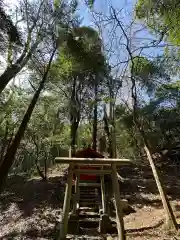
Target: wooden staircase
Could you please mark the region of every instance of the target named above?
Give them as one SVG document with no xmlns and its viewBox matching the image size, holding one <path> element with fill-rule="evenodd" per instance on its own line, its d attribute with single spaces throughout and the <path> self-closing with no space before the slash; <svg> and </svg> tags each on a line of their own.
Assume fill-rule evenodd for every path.
<svg viewBox="0 0 180 240">
<path fill-rule="evenodd" d="M 59 231 L 58 240 L 65 240 L 67 235 L 70 231 L 75 235 L 84 235 L 83 233 L 87 232 L 91 235 L 98 234 L 98 228 L 100 233 L 106 233 L 112 229 L 111 222 L 107 212 L 106 205 L 106 192 L 104 184 L 104 175 L 110 174 L 112 178 L 112 184 L 114 199 L 114 203 L 116 214 L 116 223 L 118 234 L 118 240 L 125 240 L 122 203 L 120 196 L 116 165 L 126 164 L 130 162 L 128 159 L 122 159 L 88 158 L 60 158 L 56 158 L 56 162 L 60 164 L 69 164 L 68 173 L 63 209 L 62 217 L 59 223 Z M 91 175 L 100 175 L 100 183 L 81 183 L 79 178 L 80 174 Z M 76 174 L 75 191 L 75 195 L 72 200 L 73 206 L 72 212 L 69 216 L 72 194 L 72 190 L 73 174 Z M 82 166 L 95 166 L 100 168 L 97 170 L 92 170 L 88 171 L 79 168 Z M 77 237 L 71 239 L 81 239 Z M 88 239 L 87 235 L 86 237 L 82 239 Z M 75 234 L 72 230 L 76 230 Z M 100 237 L 95 239 L 101 239 Z M 100 191 L 97 190 L 100 188 Z"/>
<path fill-rule="evenodd" d="M 99 226 L 99 223 L 100 217 L 99 213 L 101 201 L 100 197 L 98 194 L 98 189 L 93 187 L 94 186 L 80 186 L 80 196 L 78 213 L 79 219 L 79 223 L 80 231 L 84 231 L 85 233 L 85 229 L 91 229 L 96 231 Z"/>
</svg>

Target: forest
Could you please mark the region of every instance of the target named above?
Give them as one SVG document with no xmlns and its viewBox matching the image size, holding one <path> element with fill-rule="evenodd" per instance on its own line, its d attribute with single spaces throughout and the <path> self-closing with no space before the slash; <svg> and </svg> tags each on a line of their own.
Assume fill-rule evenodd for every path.
<svg viewBox="0 0 180 240">
<path fill-rule="evenodd" d="M 16 1 L 2 0 L 0 4 L 0 191 L 0 239 L 56 239 L 52 234 L 57 217 L 62 208 L 65 184 L 64 175 L 67 170 L 67 166 L 58 166 L 55 162 L 55 157 L 68 157 L 70 149 L 73 155 L 78 150 L 90 147 L 110 158 L 126 158 L 132 161 L 131 166 L 120 169 L 120 174 L 124 180 L 120 185 L 123 198 L 127 199 L 136 212 L 124 217 L 127 239 L 179 239 L 177 234 L 180 206 L 180 176 L 180 126 L 180 30 L 179 26 L 180 16 L 180 1 L 176 0 L 74 0 L 20 0 Z M 173 231 L 163 233 L 161 222 L 165 220 L 173 227 Z M 118 239 L 114 236 L 107 236 L 99 239 Z M 78 239 L 96 239 L 86 237 Z"/>
</svg>

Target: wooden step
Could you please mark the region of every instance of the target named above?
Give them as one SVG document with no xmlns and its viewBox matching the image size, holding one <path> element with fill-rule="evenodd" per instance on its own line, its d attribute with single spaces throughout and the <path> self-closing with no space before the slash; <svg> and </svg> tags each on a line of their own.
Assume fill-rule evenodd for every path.
<svg viewBox="0 0 180 240">
<path fill-rule="evenodd" d="M 87 194 L 80 194 L 80 199 L 83 198 L 98 198 L 100 196 L 96 194 L 91 194 L 85 193 Z"/>
<path fill-rule="evenodd" d="M 98 191 L 93 191 L 90 189 L 89 191 L 87 190 L 88 191 L 80 190 L 80 195 L 84 194 L 91 195 L 98 195 Z"/>
<path fill-rule="evenodd" d="M 89 228 L 87 229 L 92 228 L 98 228 L 99 226 L 99 218 L 86 218 L 84 219 L 80 219 L 79 222 L 79 226 L 85 228 Z"/>
<path fill-rule="evenodd" d="M 87 192 L 94 193 L 98 193 L 98 189 L 96 187 L 95 189 L 91 188 L 80 188 L 80 192 Z"/>
<path fill-rule="evenodd" d="M 100 207 L 97 205 L 91 205 L 87 206 L 86 204 L 86 206 L 90 208 L 89 212 L 93 212 L 91 211 L 95 212 L 99 212 Z M 85 207 L 85 205 L 82 205 L 81 204 L 80 208 L 83 207 Z"/>
<path fill-rule="evenodd" d="M 99 206 L 99 202 L 85 202 L 83 201 L 79 203 L 80 207 L 82 206 L 83 207 L 89 206 L 88 207 L 90 206 L 95 207 Z"/>
<path fill-rule="evenodd" d="M 79 212 L 83 211 L 81 212 L 86 212 L 86 213 L 90 212 L 94 212 L 97 213 L 98 212 L 99 214 L 99 207 L 96 207 L 94 208 L 86 206 L 87 207 L 80 206 L 78 210 Z"/>
<path fill-rule="evenodd" d="M 93 212 L 85 212 L 81 211 L 78 216 L 80 218 L 78 219 L 91 218 L 97 218 L 95 219 L 100 218 L 99 214 L 96 212 L 97 213 Z"/>
<path fill-rule="evenodd" d="M 95 187 L 99 187 L 97 188 L 101 187 L 101 184 L 99 183 L 79 183 L 79 186 L 82 187 L 90 188 Z"/>
<path fill-rule="evenodd" d="M 81 193 L 80 196 L 80 198 L 86 197 L 91 198 L 98 197 L 98 195 L 96 194 L 91 194 L 85 193 Z"/>
<path fill-rule="evenodd" d="M 93 192 L 80 192 L 80 196 L 98 196 L 98 194 Z"/>
<path fill-rule="evenodd" d="M 82 232 L 81 236 L 78 235 L 76 239 L 75 237 L 75 236 L 70 235 L 66 237 L 67 239 L 68 240 L 73 240 L 75 239 L 82 240 L 86 239 L 87 240 L 101 240 L 105 239 L 100 236 L 87 236 L 87 232 L 89 235 L 89 231 L 88 232 L 85 228 L 84 231 L 82 227 L 81 229 L 81 233 Z M 93 231 L 93 229 L 89 229 L 91 230 L 90 232 L 93 232 L 98 231 L 96 229 Z"/>
<path fill-rule="evenodd" d="M 81 203 L 82 202 L 99 202 L 98 199 L 99 198 L 80 198 L 79 202 Z"/>
</svg>

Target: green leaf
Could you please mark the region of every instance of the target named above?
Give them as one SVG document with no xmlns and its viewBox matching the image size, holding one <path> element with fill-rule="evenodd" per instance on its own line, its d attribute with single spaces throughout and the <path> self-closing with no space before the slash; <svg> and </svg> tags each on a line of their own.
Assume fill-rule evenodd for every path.
<svg viewBox="0 0 180 240">
<path fill-rule="evenodd" d="M 178 0 L 163 0 L 159 1 L 155 0 L 138 0 L 136 4 L 135 9 L 136 17 L 141 20 L 143 20 L 147 27 L 151 30 L 156 34 L 158 34 L 161 39 L 163 40 L 163 39 L 167 40 L 176 46 L 180 46 L 180 30 L 179 26 L 180 6 L 180 1 Z"/>
<path fill-rule="evenodd" d="M 88 0 L 87 3 L 90 8 L 92 8 L 95 2 L 95 0 Z"/>
</svg>

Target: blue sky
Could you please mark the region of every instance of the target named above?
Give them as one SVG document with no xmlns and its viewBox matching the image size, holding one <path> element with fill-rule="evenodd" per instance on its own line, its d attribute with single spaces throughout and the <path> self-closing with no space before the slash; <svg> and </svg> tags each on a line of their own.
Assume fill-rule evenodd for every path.
<svg viewBox="0 0 180 240">
<path fill-rule="evenodd" d="M 143 46 L 149 44 L 156 39 L 143 24 L 143 22 L 137 21 L 132 24 L 131 31 L 129 28 L 134 18 L 134 8 L 136 1 L 134 0 L 96 0 L 93 10 L 104 15 L 108 16 L 110 11 L 110 6 L 113 6 L 117 12 L 121 10 L 119 17 L 123 25 L 126 30 L 126 33 L 132 37 L 132 49 L 134 50 Z M 116 28 L 113 32 L 117 40 L 113 42 L 112 37 L 112 23 L 107 26 L 103 27 L 102 32 L 104 44 L 106 45 L 107 50 L 112 42 L 112 54 L 107 53 L 107 55 L 111 64 L 114 65 L 120 61 L 124 61 L 128 59 L 128 54 L 126 49 L 123 45 L 126 41 L 124 37 L 119 41 L 122 35 L 120 28 Z M 86 5 L 82 2 L 85 2 L 81 0 L 79 13 L 83 18 L 83 25 L 86 25 L 95 27 L 92 16 Z M 158 55 L 162 55 L 164 51 L 164 48 L 149 48 L 143 50 L 141 54 L 151 59 Z M 127 65 L 127 63 L 119 64 L 118 67 L 114 68 L 113 74 L 114 74 L 118 77 L 122 76 Z M 121 94 L 123 94 L 126 99 L 129 98 L 129 93 L 127 85 L 129 84 L 124 81 L 124 87 Z M 148 95 L 147 97 L 145 93 L 144 98 L 148 101 Z M 139 51 L 136 51 L 134 55 L 139 55 Z M 144 30 L 137 31 L 141 29 Z"/>
<path fill-rule="evenodd" d="M 134 18 L 134 8 L 136 1 L 137 0 L 96 0 L 93 8 L 95 12 L 101 13 L 107 15 L 109 15 L 110 8 L 111 4 L 117 11 L 121 9 L 122 9 L 120 15 L 119 13 L 120 20 L 121 18 L 124 25 L 125 26 L 131 25 L 130 24 Z M 143 22 L 137 21 L 136 20 L 136 24 L 133 25 L 132 30 L 133 42 L 136 47 L 139 46 L 143 46 L 143 44 L 145 44 L 150 43 L 150 39 L 155 41 L 155 36 L 151 35 L 147 28 L 135 34 L 136 31 L 144 27 Z M 86 5 L 85 5 L 83 0 L 80 0 L 80 9 L 79 13 L 83 18 L 83 22 L 82 24 L 95 27 L 91 14 Z M 147 54 L 150 58 L 155 56 L 158 54 L 162 54 L 163 50 L 163 48 L 155 49 L 150 49 L 144 50 L 144 54 Z M 111 39 L 109 38 L 108 33 L 108 27 L 107 27 L 103 29 L 104 36 L 104 42 L 105 40 L 108 44 L 109 43 Z M 122 33 L 117 29 L 116 29 L 118 36 L 119 37 Z M 111 28 L 111 26 L 109 26 L 109 31 Z M 133 34 L 134 31 L 134 36 Z"/>
<path fill-rule="evenodd" d="M 106 51 L 108 60 L 112 65 L 116 65 L 119 61 L 123 61 L 127 60 L 128 55 L 126 50 L 123 44 L 126 41 L 123 37 L 120 42 L 119 40 L 121 37 L 122 33 L 118 27 L 114 32 L 113 31 L 116 41 L 112 40 L 112 23 L 102 28 L 102 34 L 105 47 L 105 50 L 109 49 L 112 42 L 111 51 Z M 103 14 L 108 17 L 110 10 L 110 6 L 113 6 L 116 11 L 121 10 L 119 17 L 122 22 L 125 29 L 129 26 L 132 21 L 134 17 L 134 11 L 133 11 L 136 0 L 96 0 L 94 6 L 93 10 L 97 13 Z M 147 28 L 142 31 L 135 34 L 136 30 L 143 28 L 143 24 L 141 23 L 137 24 L 136 22 L 131 29 L 131 35 L 133 38 L 132 44 L 136 48 L 148 42 L 150 40 L 145 40 L 146 38 L 153 39 L 153 36 L 149 34 Z M 83 20 L 82 24 L 84 25 L 96 27 L 94 23 L 92 15 L 87 7 L 84 2 L 86 0 L 79 0 L 80 5 L 79 6 L 79 13 Z M 152 57 L 162 53 L 164 49 L 148 49 L 143 51 L 148 57 Z M 119 77 L 125 68 L 127 64 L 121 64 L 117 66 L 119 67 L 114 68 L 114 73 Z M 4 0 L 5 3 L 10 3 L 11 5 L 16 4 L 18 0 Z M 127 29 L 127 33 L 129 34 L 129 29 Z"/>
</svg>

